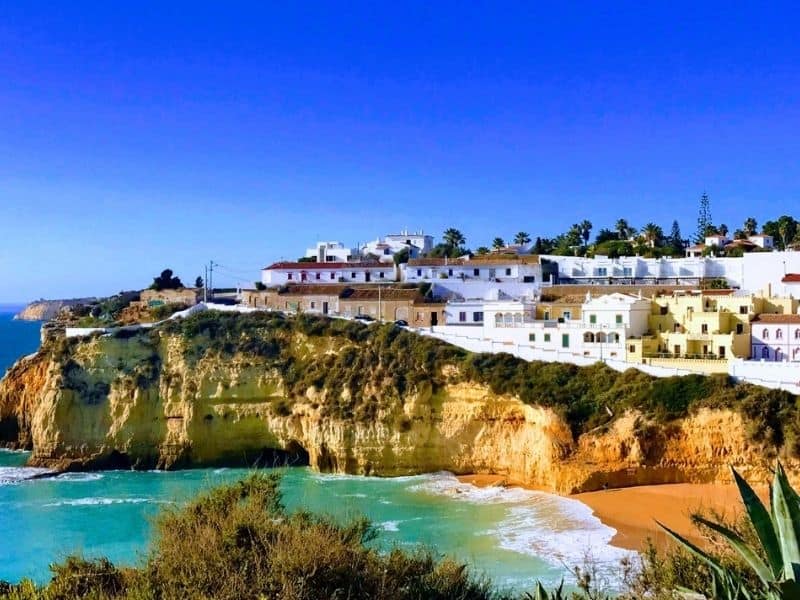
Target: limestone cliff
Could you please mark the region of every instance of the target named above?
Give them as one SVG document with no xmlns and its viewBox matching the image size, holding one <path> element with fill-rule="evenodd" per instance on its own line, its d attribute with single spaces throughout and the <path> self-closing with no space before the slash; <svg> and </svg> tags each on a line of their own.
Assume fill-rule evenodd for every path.
<svg viewBox="0 0 800 600">
<path fill-rule="evenodd" d="M 564 493 L 647 483 L 728 480 L 728 466 L 734 463 L 754 478 L 765 477 L 770 463 L 761 444 L 749 440 L 742 415 L 729 409 L 702 409 L 683 419 L 657 423 L 634 409 L 600 427 L 577 434 L 558 409 L 524 402 L 518 395 L 494 392 L 491 385 L 467 376 L 458 352 L 433 362 L 429 354 L 440 346 L 418 348 L 402 336 L 403 352 L 393 359 L 411 361 L 397 364 L 354 324 L 347 324 L 346 335 L 299 331 L 277 321 L 256 337 L 249 329 L 226 332 L 175 325 L 142 334 L 48 341 L 39 353 L 16 364 L 0 383 L 0 441 L 33 449 L 31 464 L 61 469 L 118 468 L 173 468 L 204 465 L 305 462 L 323 471 L 388 476 L 447 470 L 457 473 L 499 473 L 512 480 Z M 414 369 L 413 379 L 393 380 L 397 368 Z"/>
<path fill-rule="evenodd" d="M 15 316 L 15 319 L 21 320 L 38 321 L 49 321 L 55 318 L 59 314 L 62 309 L 81 304 L 86 304 L 97 300 L 93 298 L 79 298 L 81 299 L 57 300 L 43 300 L 35 301 L 29 304 Z"/>
</svg>

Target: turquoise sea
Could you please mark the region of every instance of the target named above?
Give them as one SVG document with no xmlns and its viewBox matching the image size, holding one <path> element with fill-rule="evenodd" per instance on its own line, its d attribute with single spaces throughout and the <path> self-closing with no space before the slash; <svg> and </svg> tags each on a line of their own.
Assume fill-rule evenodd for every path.
<svg viewBox="0 0 800 600">
<path fill-rule="evenodd" d="M 380 547 L 425 545 L 465 561 L 501 586 L 527 590 L 537 578 L 557 584 L 570 565 L 583 564 L 587 557 L 603 567 L 612 580 L 619 561 L 627 552 L 608 545 L 614 530 L 603 525 L 583 503 L 553 495 L 517 489 L 479 488 L 463 484 L 448 472 L 388 479 L 320 474 L 305 468 L 284 468 L 282 488 L 287 506 L 327 512 L 341 519 L 366 514 L 381 531 Z M 202 489 L 246 476 L 245 469 L 201 469 L 172 472 L 139 472 L 119 471 L 73 474 L 30 480 L 39 471 L 25 467 L 27 453 L 0 451 L 0 529 L 4 543 L 0 544 L 0 580 L 17 581 L 24 577 L 46 582 L 50 563 L 78 550 L 86 555 L 105 555 L 119 563 L 132 564 L 145 553 L 151 530 L 151 520 L 163 506 L 185 502 Z M 34 351 L 38 343 L 38 324 L 12 322 L 10 314 L 0 314 L 0 371 L 4 371 L 18 356 Z"/>
</svg>

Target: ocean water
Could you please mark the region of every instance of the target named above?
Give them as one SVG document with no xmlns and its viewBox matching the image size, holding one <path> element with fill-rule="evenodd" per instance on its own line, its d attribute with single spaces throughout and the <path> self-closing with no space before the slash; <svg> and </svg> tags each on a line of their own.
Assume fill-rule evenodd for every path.
<svg viewBox="0 0 800 600">
<path fill-rule="evenodd" d="M 377 543 L 381 548 L 426 546 L 470 564 L 476 572 L 489 576 L 497 585 L 518 590 L 529 589 L 537 578 L 555 585 L 568 571 L 569 566 L 583 564 L 588 558 L 602 567 L 612 583 L 620 560 L 630 553 L 608 545 L 615 531 L 601 523 L 583 503 L 553 495 L 519 489 L 479 488 L 461 483 L 449 472 L 398 478 L 375 478 L 319 474 L 307 468 L 282 469 L 282 489 L 287 507 L 329 513 L 342 520 L 365 514 L 382 531 Z M 184 503 L 203 490 L 247 476 L 246 469 L 200 469 L 170 472 L 141 472 L 119 471 L 72 474 L 30 479 L 43 471 L 24 467 L 28 453 L 0 451 L 0 529 L 4 543 L 0 544 L 0 580 L 17 581 L 26 576 L 42 582 L 49 578 L 48 564 L 76 551 L 89 556 L 104 555 L 121 564 L 135 564 L 146 553 L 153 519 L 164 506 Z M 27 323 L 12 322 L 0 314 L 1 371 L 19 355 L 34 350 L 38 341 L 38 329 Z"/>
</svg>

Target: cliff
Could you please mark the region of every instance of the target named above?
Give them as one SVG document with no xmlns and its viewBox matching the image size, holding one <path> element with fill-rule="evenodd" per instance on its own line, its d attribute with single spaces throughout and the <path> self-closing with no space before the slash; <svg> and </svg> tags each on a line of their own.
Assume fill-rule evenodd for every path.
<svg viewBox="0 0 800 600">
<path fill-rule="evenodd" d="M 33 302 L 27 305 L 22 311 L 15 315 L 15 319 L 21 320 L 38 321 L 48 321 L 54 319 L 63 308 L 75 306 L 81 304 L 86 304 L 97 300 L 93 298 L 83 298 L 79 299 L 59 300 L 41 300 Z"/>
<path fill-rule="evenodd" d="M 665 395 L 660 383 L 638 373 L 617 374 L 602 366 L 586 368 L 523 363 L 507 356 L 470 355 L 440 342 L 393 328 L 301 317 L 293 320 L 273 315 L 238 316 L 203 314 L 136 334 L 48 340 L 37 355 L 18 362 L 0 383 L 0 442 L 32 449 L 32 465 L 63 469 L 126 468 L 176 468 L 192 466 L 306 463 L 322 471 L 387 476 L 447 470 L 457 473 L 499 473 L 513 480 L 565 493 L 610 487 L 669 482 L 729 480 L 729 465 L 735 465 L 751 478 L 766 477 L 778 443 L 749 415 L 745 398 L 764 399 L 758 389 L 718 382 L 701 390 L 705 397 L 676 417 L 675 407 L 661 413 L 645 401 L 631 402 L 638 394 Z M 793 400 L 765 390 L 773 402 Z M 684 380 L 677 384 L 681 394 L 692 394 Z"/>
</svg>

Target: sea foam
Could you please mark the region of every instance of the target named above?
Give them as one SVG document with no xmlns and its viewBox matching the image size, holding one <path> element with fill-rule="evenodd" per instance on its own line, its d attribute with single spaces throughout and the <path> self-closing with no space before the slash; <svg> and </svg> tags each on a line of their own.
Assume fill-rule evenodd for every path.
<svg viewBox="0 0 800 600">
<path fill-rule="evenodd" d="M 52 472 L 45 468 L 23 467 L 0 467 L 0 485 L 4 485 L 16 483 L 37 477 Z"/>
</svg>

